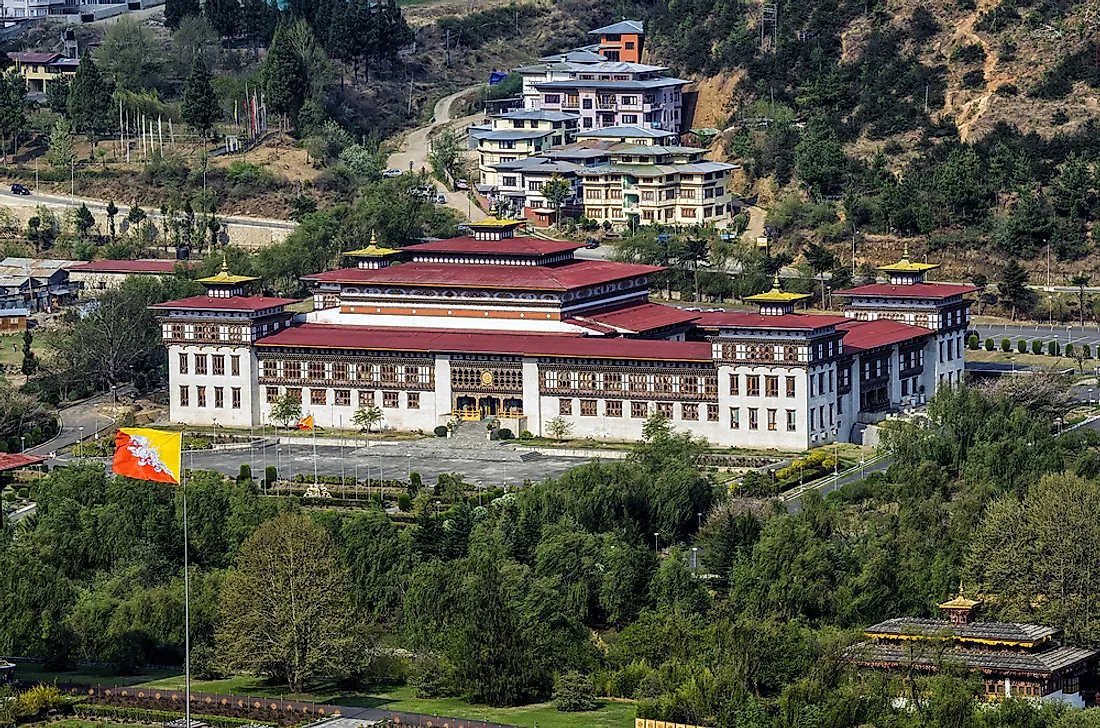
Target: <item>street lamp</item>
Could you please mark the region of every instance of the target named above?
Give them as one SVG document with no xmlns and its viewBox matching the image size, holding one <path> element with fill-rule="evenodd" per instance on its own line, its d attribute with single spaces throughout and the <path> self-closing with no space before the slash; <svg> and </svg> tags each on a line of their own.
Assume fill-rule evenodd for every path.
<svg viewBox="0 0 1100 728">
<path fill-rule="evenodd" d="M 1093 390 L 1092 388 L 1088 388 L 1089 402 L 1090 407 L 1093 403 L 1093 398 L 1092 394 Z"/>
<path fill-rule="evenodd" d="M 655 547 L 655 552 L 659 552 L 658 541 L 659 536 L 659 532 L 656 532 L 652 535 L 654 535 Z"/>
<path fill-rule="evenodd" d="M 84 436 L 84 428 L 83 426 L 79 426 L 79 441 L 81 445 L 83 444 Z"/>
<path fill-rule="evenodd" d="M 701 530 L 701 521 L 702 513 L 700 512 L 698 513 L 697 514 L 697 530 Z"/>
<path fill-rule="evenodd" d="M 692 568 L 697 571 L 698 566 L 697 557 L 698 547 L 692 547 Z"/>
<path fill-rule="evenodd" d="M 838 423 L 837 427 L 833 429 L 834 441 L 834 480 L 838 479 L 838 457 L 839 434 L 840 424 L 838 419 Z"/>
<path fill-rule="evenodd" d="M 20 436 L 21 446 L 21 453 L 25 453 L 25 436 Z"/>
</svg>

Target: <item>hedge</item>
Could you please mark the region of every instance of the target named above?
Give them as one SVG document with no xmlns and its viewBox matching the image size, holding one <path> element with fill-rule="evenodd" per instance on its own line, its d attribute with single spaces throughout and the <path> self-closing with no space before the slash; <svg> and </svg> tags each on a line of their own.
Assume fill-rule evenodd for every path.
<svg viewBox="0 0 1100 728">
<path fill-rule="evenodd" d="M 1001 350 L 1004 352 L 1010 352 L 1012 349 L 1012 344 L 1010 338 L 1002 338 L 1001 345 Z"/>
<path fill-rule="evenodd" d="M 1031 341 L 1031 349 L 1033 354 L 1038 355 L 1042 354 L 1043 344 L 1041 340 L 1036 339 Z"/>
<path fill-rule="evenodd" d="M 987 337 L 985 340 L 985 347 L 986 351 L 990 351 L 990 352 L 994 351 L 995 347 L 995 343 L 993 337 Z"/>
<path fill-rule="evenodd" d="M 152 724 L 160 724 L 176 720 L 184 716 L 184 712 L 166 711 L 141 708 L 91 704 L 79 704 L 74 706 L 74 712 L 78 717 L 90 719 L 101 718 Z M 201 721 L 215 728 L 235 728 L 251 725 L 276 726 L 274 722 L 259 721 L 251 719 L 209 715 L 192 714 L 192 720 Z"/>
<path fill-rule="evenodd" d="M 1059 356 L 1059 344 L 1055 339 L 1047 343 L 1047 354 L 1051 356 Z"/>
<path fill-rule="evenodd" d="M 980 345 L 980 340 L 976 334 L 972 334 L 967 341 L 968 348 L 972 350 L 978 350 Z"/>
<path fill-rule="evenodd" d="M 1022 354 L 1026 354 L 1028 347 L 1028 343 L 1026 339 L 1019 339 L 1017 342 L 1017 349 L 1018 353 Z"/>
</svg>

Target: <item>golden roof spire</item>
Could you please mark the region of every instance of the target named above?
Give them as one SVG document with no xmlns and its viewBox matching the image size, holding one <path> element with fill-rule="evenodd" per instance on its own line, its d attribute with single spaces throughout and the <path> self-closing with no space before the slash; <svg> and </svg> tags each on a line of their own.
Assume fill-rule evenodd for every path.
<svg viewBox="0 0 1100 728">
<path fill-rule="evenodd" d="M 222 259 L 221 273 L 228 275 L 229 269 L 227 259 L 227 254 L 223 246 L 222 253 Z"/>
<path fill-rule="evenodd" d="M 802 300 L 809 297 L 809 294 L 801 294 L 783 291 L 778 269 L 773 278 L 773 284 L 771 290 L 761 293 L 745 297 L 745 301 L 760 303 L 785 304 L 792 304 L 797 301 Z"/>
<path fill-rule="evenodd" d="M 377 241 L 376 230 L 372 229 L 372 232 L 370 237 L 369 244 L 371 246 L 377 247 Z"/>
<path fill-rule="evenodd" d="M 198 279 L 197 282 L 209 285 L 223 285 L 221 286 L 241 284 L 254 281 L 259 279 L 254 277 L 232 274 L 229 269 L 227 253 L 223 246 L 222 253 L 222 262 L 220 270 L 217 274 L 203 278 Z"/>
</svg>

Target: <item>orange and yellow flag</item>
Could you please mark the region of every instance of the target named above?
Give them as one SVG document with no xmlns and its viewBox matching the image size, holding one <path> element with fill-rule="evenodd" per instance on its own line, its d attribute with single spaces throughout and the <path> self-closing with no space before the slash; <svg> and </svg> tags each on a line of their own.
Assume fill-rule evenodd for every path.
<svg viewBox="0 0 1100 728">
<path fill-rule="evenodd" d="M 112 469 L 114 473 L 136 479 L 179 484 L 181 471 L 182 434 L 144 428 L 126 428 L 117 430 L 116 439 L 116 447 Z"/>
<path fill-rule="evenodd" d="M 309 415 L 299 420 L 296 426 L 298 430 L 310 430 L 314 429 L 314 419 L 312 415 Z"/>
</svg>

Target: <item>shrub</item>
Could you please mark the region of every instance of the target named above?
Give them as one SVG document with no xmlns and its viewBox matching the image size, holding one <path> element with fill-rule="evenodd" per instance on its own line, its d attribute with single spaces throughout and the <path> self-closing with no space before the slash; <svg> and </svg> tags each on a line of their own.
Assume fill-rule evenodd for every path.
<svg viewBox="0 0 1100 728">
<path fill-rule="evenodd" d="M 576 672 L 569 672 L 559 676 L 554 690 L 553 701 L 557 710 L 564 712 L 577 712 L 594 710 L 597 706 L 590 679 L 586 676 Z"/>
<path fill-rule="evenodd" d="M 980 343 L 978 336 L 976 334 L 972 334 L 968 339 L 967 345 L 969 349 L 974 350 L 978 350 Z"/>
<path fill-rule="evenodd" d="M 1013 97 L 1018 95 L 1018 89 L 1014 84 L 1006 83 L 998 86 L 995 91 L 998 96 L 1005 97 Z"/>
<path fill-rule="evenodd" d="M 435 427 L 433 431 L 436 437 L 446 437 L 448 432 L 448 428 L 444 425 L 440 425 Z"/>
<path fill-rule="evenodd" d="M 1036 339 L 1031 341 L 1031 350 L 1033 354 L 1038 355 L 1042 353 L 1043 345 L 1041 340 Z"/>
<path fill-rule="evenodd" d="M 1051 115 L 1051 123 L 1055 126 L 1061 126 L 1067 124 L 1071 119 L 1064 109 L 1058 109 Z"/>
<path fill-rule="evenodd" d="M 1010 339 L 1006 337 L 1001 340 L 1001 350 L 1004 352 L 1010 352 L 1012 349 L 1012 344 Z"/>
<path fill-rule="evenodd" d="M 417 496 L 422 485 L 422 480 L 421 475 L 417 472 L 411 472 L 409 478 L 409 482 L 407 487 L 407 491 L 411 499 Z"/>
<path fill-rule="evenodd" d="M 1017 352 L 1023 354 L 1027 353 L 1028 344 L 1026 339 L 1019 339 L 1017 342 Z"/>
<path fill-rule="evenodd" d="M 411 510 L 412 504 L 412 497 L 407 493 L 400 493 L 397 498 L 397 504 L 400 511 L 407 512 Z"/>
<path fill-rule="evenodd" d="M 199 436 L 186 436 L 183 441 L 183 450 L 207 450 L 212 448 L 212 442 L 210 438 Z"/>
<path fill-rule="evenodd" d="M 993 337 L 987 337 L 985 341 L 985 347 L 986 351 L 990 351 L 990 352 L 994 351 L 995 347 L 995 343 Z"/>
<path fill-rule="evenodd" d="M 977 63 L 982 61 L 986 58 L 986 53 L 981 43 L 973 43 L 975 44 L 962 45 L 956 46 L 949 57 L 951 61 L 963 63 Z"/>
<path fill-rule="evenodd" d="M 500 428 L 497 432 L 498 439 L 503 440 L 509 440 L 514 439 L 514 435 L 509 428 Z"/>
<path fill-rule="evenodd" d="M 40 683 L 18 694 L 15 698 L 13 709 L 15 716 L 21 718 L 30 718 L 43 715 L 64 706 L 66 702 L 63 693 L 55 686 Z"/>
<path fill-rule="evenodd" d="M 1082 345 L 1082 355 L 1086 360 L 1092 357 L 1091 346 L 1087 343 Z"/>
<path fill-rule="evenodd" d="M 962 78 L 962 84 L 965 89 L 976 89 L 983 88 L 986 83 L 985 75 L 983 69 L 975 69 L 964 74 Z"/>
<path fill-rule="evenodd" d="M 243 482 L 249 480 L 251 480 L 252 476 L 251 468 L 249 464 L 241 464 L 239 467 L 238 482 Z"/>
<path fill-rule="evenodd" d="M 1066 347 L 1065 345 L 1064 355 L 1068 357 L 1073 357 L 1075 353 L 1074 347 L 1072 343 L 1067 343 Z"/>
<path fill-rule="evenodd" d="M 266 483 L 270 485 L 278 479 L 277 466 L 267 466 L 265 469 L 265 473 L 264 478 Z"/>
<path fill-rule="evenodd" d="M 1060 348 L 1058 343 L 1055 339 L 1047 343 L 1047 354 L 1050 356 L 1058 356 L 1060 352 Z"/>
<path fill-rule="evenodd" d="M 79 704 L 74 706 L 74 713 L 80 718 L 106 720 L 113 722 L 129 722 L 156 725 L 183 718 L 183 712 L 176 712 L 110 705 Z M 238 718 L 222 716 L 192 714 L 192 721 L 200 721 L 214 728 L 236 728 L 249 725 L 274 726 L 273 722 L 258 721 L 252 718 Z"/>
<path fill-rule="evenodd" d="M 532 432 L 528 430 L 524 430 L 519 434 L 519 439 L 524 440 L 532 439 L 534 437 Z"/>
</svg>

